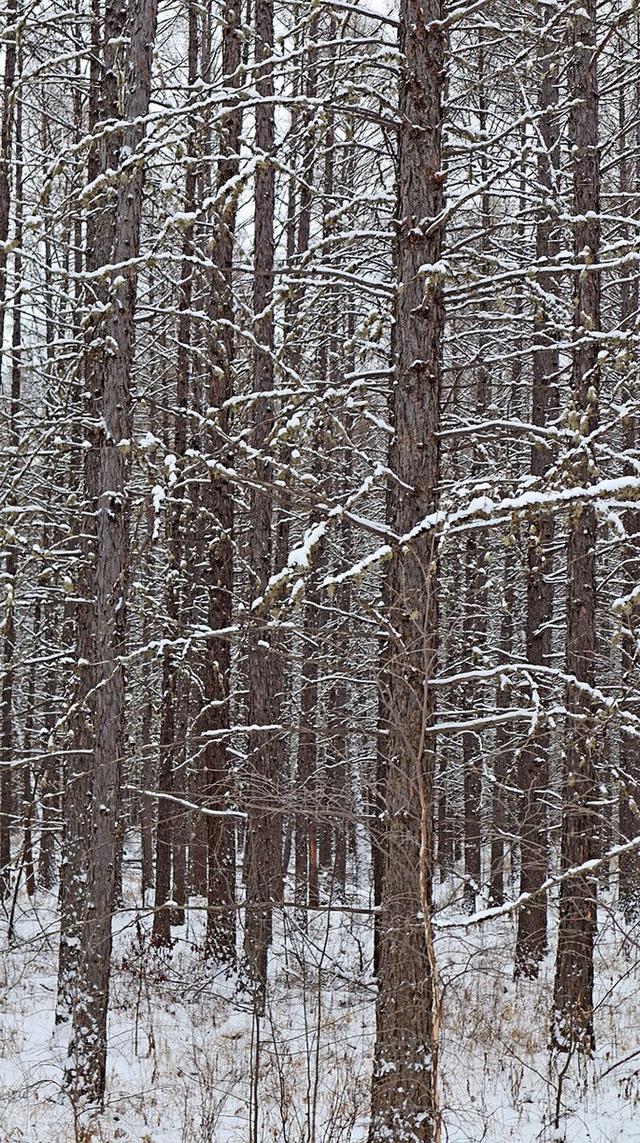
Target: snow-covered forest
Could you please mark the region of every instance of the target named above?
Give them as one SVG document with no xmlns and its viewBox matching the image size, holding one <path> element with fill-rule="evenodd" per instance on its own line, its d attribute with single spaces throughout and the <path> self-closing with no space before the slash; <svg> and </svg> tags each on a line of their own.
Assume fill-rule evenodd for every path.
<svg viewBox="0 0 640 1143">
<path fill-rule="evenodd" d="M 0 1143 L 640 1143 L 640 14 L 633 0 L 4 0 L 0 41 Z"/>
</svg>

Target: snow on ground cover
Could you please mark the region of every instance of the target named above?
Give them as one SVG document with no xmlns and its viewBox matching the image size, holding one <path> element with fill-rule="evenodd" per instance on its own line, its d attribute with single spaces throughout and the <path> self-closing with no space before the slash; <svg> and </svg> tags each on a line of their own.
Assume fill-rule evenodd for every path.
<svg viewBox="0 0 640 1143">
<path fill-rule="evenodd" d="M 143 914 L 132 888 L 116 921 L 107 1107 L 90 1128 L 76 1113 L 63 1084 L 67 1030 L 53 1030 L 57 949 L 55 894 L 38 897 L 35 909 L 22 899 L 12 945 L 7 947 L 5 924 L 0 959 L 0 1143 L 200 1143 L 362 1143 L 366 1139 L 369 1068 L 373 1045 L 375 990 L 371 981 L 371 921 L 365 914 L 322 913 L 311 916 L 305 934 L 290 913 L 278 919 L 270 973 L 270 999 L 266 1015 L 257 1028 L 248 995 L 231 979 L 201 962 L 202 911 L 192 913 L 171 954 L 152 953 L 148 946 L 149 917 Z M 437 942 L 444 992 L 441 1080 L 445 1143 L 556 1143 L 640 1143 L 640 998 L 638 994 L 638 933 L 623 930 L 605 895 L 596 954 L 598 1048 L 593 1062 L 571 1060 L 565 1077 L 566 1058 L 551 1060 L 546 1046 L 554 956 L 547 956 L 540 982 L 512 981 L 513 919 L 501 918 L 481 926 L 440 932 Z"/>
</svg>

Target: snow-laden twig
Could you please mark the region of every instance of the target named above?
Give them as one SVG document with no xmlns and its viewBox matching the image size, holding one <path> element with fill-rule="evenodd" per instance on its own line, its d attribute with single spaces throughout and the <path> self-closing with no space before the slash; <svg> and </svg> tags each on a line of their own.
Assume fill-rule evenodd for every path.
<svg viewBox="0 0 640 1143">
<path fill-rule="evenodd" d="M 640 850 L 640 834 L 628 842 L 610 848 L 599 857 L 588 860 L 559 874 L 552 875 L 546 878 L 536 890 L 522 893 L 515 899 L 502 905 L 488 908 L 470 916 L 460 916 L 445 920 L 435 919 L 433 923 L 439 930 L 462 928 L 467 928 L 494 919 L 510 915 L 533 899 L 568 880 L 587 874 L 595 873 L 605 862 L 617 857 Z"/>
</svg>

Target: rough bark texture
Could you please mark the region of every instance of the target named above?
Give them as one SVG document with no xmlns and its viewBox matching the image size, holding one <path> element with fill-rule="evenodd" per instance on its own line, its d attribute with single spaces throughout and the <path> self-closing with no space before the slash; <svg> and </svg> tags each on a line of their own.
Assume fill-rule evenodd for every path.
<svg viewBox="0 0 640 1143">
<path fill-rule="evenodd" d="M 318 655 L 320 619 L 315 579 L 312 573 L 307 586 L 303 625 L 299 727 L 297 760 L 295 846 L 295 900 L 306 910 L 307 905 L 313 908 L 319 905 L 318 811 L 319 807 L 318 738 L 316 725 L 319 689 L 319 674 Z M 322 545 L 316 547 L 314 560 L 320 558 Z M 312 513 L 307 524 L 310 529 L 315 521 Z M 306 927 L 306 917 L 304 911 L 299 919 Z"/>
<path fill-rule="evenodd" d="M 102 347 L 96 354 L 91 380 L 92 448 L 87 452 L 86 493 L 95 518 L 95 547 L 89 586 L 92 592 L 78 619 L 88 630 L 78 631 L 78 643 L 88 640 L 89 662 L 94 664 L 94 689 L 85 695 L 91 738 L 91 774 L 88 810 L 84 816 L 84 898 L 81 919 L 67 1080 L 78 1098 L 99 1103 L 104 1097 L 111 948 L 111 930 L 121 839 L 121 775 L 124 744 L 125 689 L 124 664 L 128 558 L 127 488 L 132 421 L 129 386 L 132 360 L 136 277 L 130 264 L 111 286 L 111 303 L 104 320 Z M 144 129 L 139 120 L 148 112 L 151 86 L 151 60 L 157 14 L 156 0 L 136 0 L 125 26 L 121 7 L 113 14 L 113 30 L 128 31 L 130 39 L 125 77 L 125 117 L 136 125 L 122 128 L 120 161 L 126 165 L 141 144 Z M 144 167 L 137 161 L 120 178 L 114 212 L 108 214 L 105 224 L 114 227 L 103 243 L 115 263 L 128 263 L 138 255 Z"/>
<path fill-rule="evenodd" d="M 3 343 L 5 316 L 7 252 L 6 245 L 9 232 L 11 197 L 11 171 L 14 106 L 14 84 L 16 76 L 17 48 L 16 26 L 19 14 L 18 0 L 8 0 L 6 11 L 6 23 L 4 33 L 4 67 L 2 108 L 0 126 L 0 347 Z"/>
<path fill-rule="evenodd" d="M 465 827 L 464 855 L 465 859 L 465 880 L 462 905 L 470 913 L 475 910 L 477 896 L 482 890 L 482 832 L 481 828 L 483 795 L 484 745 L 480 732 L 469 731 L 463 734 L 463 784 Z M 483 535 L 470 532 L 465 545 L 466 599 L 464 626 L 464 653 L 469 671 L 476 666 L 476 650 L 486 642 L 487 620 L 487 543 Z M 474 417 L 477 423 L 484 417 L 491 400 L 491 375 L 485 364 L 486 346 L 484 337 L 481 333 L 477 350 Z M 483 34 L 481 31 L 478 52 L 478 125 L 483 134 L 488 130 L 488 102 L 486 90 L 487 53 Z M 481 248 L 486 257 L 489 251 L 491 224 L 491 198 L 486 188 L 481 195 Z M 482 456 L 472 445 L 472 471 L 480 480 L 482 471 Z M 483 185 L 488 188 L 489 166 L 487 154 L 483 152 L 480 158 L 480 168 Z M 468 710 L 478 699 L 478 686 L 465 689 L 464 705 Z"/>
<path fill-rule="evenodd" d="M 167 512 L 167 539 L 169 563 L 165 592 L 169 642 L 177 639 L 186 609 L 186 525 L 184 521 L 184 506 L 189 497 L 184 486 L 185 451 L 187 444 L 187 415 L 191 369 L 191 313 L 193 286 L 193 222 L 184 229 L 179 295 L 178 338 L 173 446 L 175 459 L 177 491 Z M 171 924 L 184 923 L 184 906 L 186 898 L 186 828 L 185 815 L 174 802 L 160 798 L 156 846 L 157 861 L 152 942 L 161 948 L 171 943 Z M 186 773 L 186 751 L 187 707 L 189 696 L 188 673 L 185 669 L 184 656 L 170 645 L 164 652 L 163 659 L 159 770 L 161 792 L 188 799 Z M 197 78 L 197 25 L 194 5 L 189 6 L 188 79 L 192 88 Z M 188 165 L 185 180 L 185 212 L 192 216 L 195 210 L 196 175 L 193 162 Z M 189 135 L 190 155 L 194 155 L 196 147 L 194 124 Z"/>
<path fill-rule="evenodd" d="M 13 661 L 15 644 L 14 590 L 17 565 L 15 545 L 10 545 L 7 553 L 5 573 L 6 587 L 3 648 L 3 665 L 1 695 L 0 758 L 3 764 L 0 779 L 0 892 L 3 897 L 7 894 L 10 882 L 11 834 L 13 803 L 11 762 L 13 750 Z M 6 243 L 8 238 L 11 197 L 11 162 L 13 146 L 14 94 L 13 88 L 16 76 L 16 24 L 19 13 L 17 0 L 10 0 L 7 6 L 2 111 L 0 134 L 0 350 L 4 341 L 7 283 L 7 262 Z M 10 443 L 13 448 L 17 443 L 15 420 L 17 405 L 14 393 L 15 380 L 19 375 L 12 367 Z M 16 232 L 15 239 L 19 252 L 21 241 Z M 19 264 L 15 266 L 16 279 L 20 273 Z M 19 263 L 20 253 L 15 259 Z"/>
<path fill-rule="evenodd" d="M 634 735 L 622 734 L 620 742 L 619 779 L 619 827 L 621 842 L 640 836 L 640 750 Z M 631 123 L 627 114 L 627 93 L 622 74 L 625 63 L 621 61 L 621 83 L 619 95 L 620 163 L 620 192 L 622 213 L 634 217 L 634 192 L 640 172 L 640 160 L 637 156 L 632 170 L 627 157 L 627 149 L 631 140 L 640 141 L 640 121 L 637 116 L 640 105 L 640 85 L 636 84 L 633 95 Z M 621 662 L 623 686 L 633 709 L 637 714 L 638 674 L 638 627 L 639 611 L 637 603 L 632 603 L 628 612 L 622 638 Z M 640 918 L 640 853 L 636 850 L 619 857 L 619 899 L 627 921 L 632 924 Z M 625 528 L 629 539 L 624 564 L 627 593 L 632 593 L 640 580 L 640 511 L 630 508 L 625 514 Z M 621 284 L 621 328 L 628 332 L 633 329 L 638 307 L 639 285 L 636 275 L 632 281 L 625 279 Z M 638 438 L 637 417 L 630 420 L 625 436 L 625 451 L 633 452 Z M 625 394 L 625 399 L 633 401 L 635 387 L 632 381 Z"/>
<path fill-rule="evenodd" d="M 376 1008 L 376 1043 L 372 1093 L 371 1143 L 391 1140 L 427 1143 L 438 1136 L 436 1081 L 437 1068 L 438 992 L 430 922 L 432 862 L 432 796 L 434 781 L 434 741 L 429 729 L 434 710 L 434 696 L 428 682 L 435 668 L 437 634 L 436 543 L 427 531 L 393 556 L 388 574 L 387 599 L 392 636 L 384 666 L 389 699 L 386 718 L 389 735 L 384 786 L 384 868 L 378 929 L 378 996 Z M 390 466 L 400 479 L 389 486 L 390 526 L 401 535 L 434 510 L 436 496 L 443 312 L 442 286 L 436 273 L 420 273 L 420 267 L 440 261 L 441 226 L 432 222 L 442 210 L 441 135 L 444 35 L 437 22 L 443 17 L 439 0 L 420 5 L 414 0 L 403 0 L 400 13 L 400 48 L 405 60 L 400 93 L 399 186 L 397 265 L 399 290 L 396 313 L 397 370 L 393 412 L 395 432 L 390 452 Z"/>
<path fill-rule="evenodd" d="M 519 786 L 522 792 L 520 824 L 521 856 L 520 892 L 535 892 L 548 874 L 545 792 L 548 786 L 549 731 L 542 709 L 536 730 L 530 735 L 521 753 Z M 554 115 L 558 99 L 558 65 L 543 24 L 540 46 L 541 83 L 540 88 L 540 131 L 543 143 L 538 159 L 538 181 L 546 199 L 540 206 L 536 232 L 536 255 L 541 262 L 552 259 L 558 250 L 558 229 L 552 215 L 558 163 L 559 127 Z M 553 599 L 551 548 L 554 528 L 551 513 L 538 513 L 531 519 L 529 527 L 526 628 L 526 657 L 532 666 L 550 666 Z M 555 382 L 559 365 L 553 332 L 549 326 L 548 301 L 554 290 L 553 273 L 540 275 L 539 299 L 534 317 L 534 329 L 537 347 L 533 355 L 532 398 L 532 423 L 544 427 L 555 406 Z M 547 949 L 547 894 L 538 893 L 518 912 L 515 957 L 515 972 L 531 978 L 537 977 L 540 963 Z M 537 443 L 532 446 L 531 473 L 543 481 L 552 458 L 544 444 Z M 543 708 L 547 692 L 543 680 L 538 680 L 539 701 Z"/>
<path fill-rule="evenodd" d="M 511 799 L 508 790 L 512 783 L 512 760 L 513 750 L 508 726 L 498 725 L 496 729 L 491 841 L 489 887 L 489 900 L 492 905 L 503 904 L 505 897 L 505 844 L 508 836 L 509 812 Z M 505 576 L 500 629 L 500 649 L 504 663 L 508 662 L 513 651 L 515 619 L 515 591 L 511 567 L 512 553 L 509 549 L 505 558 Z M 506 708 L 510 700 L 510 687 L 503 682 L 499 685 L 496 695 L 496 709 Z"/>
<path fill-rule="evenodd" d="M 222 157 L 217 172 L 217 192 L 224 195 L 215 252 L 216 267 L 211 299 L 219 325 L 213 353 L 209 390 L 209 406 L 218 410 L 219 433 L 212 432 L 211 449 L 223 465 L 231 465 L 233 458 L 228 447 L 229 427 L 224 406 L 233 393 L 233 276 L 232 271 L 236 216 L 236 196 L 224 191 L 237 174 L 242 112 L 234 109 L 223 123 L 220 144 Z M 205 705 L 202 726 L 212 734 L 204 748 L 207 804 L 218 810 L 229 810 L 234 798 L 234 773 L 224 732 L 230 726 L 230 694 L 231 648 L 229 637 L 223 634 L 209 642 L 204 678 Z M 234 819 L 227 817 L 208 817 L 208 904 L 213 907 L 207 918 L 206 948 L 209 955 L 225 963 L 234 964 L 236 953 L 236 839 Z M 231 624 L 233 596 L 233 497 L 231 489 L 222 476 L 212 473 L 210 483 L 204 488 L 203 501 L 211 515 L 215 536 L 209 545 L 208 591 L 209 627 L 224 632 Z M 233 86 L 239 82 L 241 7 L 239 0 L 233 0 L 226 10 L 226 23 L 223 30 L 222 57 L 223 74 Z"/>
<path fill-rule="evenodd" d="M 280 896 L 282 848 L 281 839 L 281 816 L 278 811 L 279 759 L 280 750 L 277 733 L 266 728 L 278 725 L 280 710 L 278 640 L 266 625 L 267 613 L 260 607 L 252 614 L 248 643 L 249 732 L 247 789 L 249 818 L 245 859 L 245 876 L 247 903 L 244 949 L 249 976 L 255 988 L 257 1009 L 264 1007 L 268 953 L 272 932 L 272 903 Z M 274 143 L 273 66 L 269 61 L 273 50 L 273 0 L 257 0 L 255 7 L 255 56 L 257 68 L 256 89 L 263 100 L 256 109 L 256 149 L 258 160 L 255 181 L 254 245 L 254 329 L 257 346 L 254 364 L 254 389 L 252 447 L 257 455 L 250 507 L 251 520 L 250 559 L 252 597 L 262 597 L 271 570 L 273 497 L 271 489 L 271 469 L 266 453 L 273 420 L 273 354 L 274 338 L 273 317 L 270 307 L 273 286 L 275 173 L 272 160 Z"/>
<path fill-rule="evenodd" d="M 84 908 L 91 797 L 94 772 L 95 711 L 93 705 L 101 661 L 97 637 L 97 513 L 101 484 L 101 448 L 96 426 L 102 413 L 102 401 L 105 388 L 105 355 L 98 347 L 105 334 L 92 323 L 86 338 L 83 371 L 85 406 L 80 412 L 86 419 L 83 426 L 90 448 L 85 451 L 83 480 L 86 503 L 82 524 L 82 562 L 79 572 L 79 593 L 82 600 L 76 608 L 76 653 L 78 668 L 78 688 L 75 700 L 74 751 L 64 766 L 64 802 L 65 834 L 60 877 L 61 934 L 60 938 L 56 1022 L 69 1020 L 77 993 Z M 105 6 L 103 23 L 99 3 L 94 0 L 92 13 L 88 127 L 94 133 L 100 121 L 117 119 L 119 100 L 117 73 L 122 67 L 122 44 L 118 42 L 126 23 L 126 9 L 121 0 L 114 0 Z M 86 269 L 92 272 L 111 261 L 114 224 L 113 200 L 104 192 L 97 194 L 86 222 Z M 99 138 L 88 153 L 87 182 L 93 184 L 101 172 L 117 167 L 118 140 L 115 133 Z M 108 289 L 101 280 L 88 286 L 83 300 L 87 308 L 106 306 Z M 82 130 L 82 122 L 75 125 L 78 135 Z"/>
<path fill-rule="evenodd" d="M 573 15 L 568 83 L 572 104 L 570 122 L 573 168 L 575 258 L 586 267 L 575 274 L 573 371 L 572 380 L 575 415 L 582 436 L 594 432 L 598 419 L 598 340 L 591 335 L 600 325 L 600 276 L 587 268 L 597 258 L 599 243 L 599 173 L 597 123 L 596 0 L 589 1 Z M 593 1022 L 593 947 L 596 928 L 596 883 L 594 877 L 584 874 L 566 879 L 561 885 L 559 930 L 552 1021 L 552 1041 L 558 1049 L 590 1052 L 594 1045 Z M 567 690 L 566 762 L 562 838 L 562 866 L 566 870 L 594 858 L 597 833 L 594 768 L 595 730 L 590 694 L 570 683 Z M 571 511 L 567 556 L 568 579 L 566 672 L 580 684 L 594 685 L 596 609 L 595 570 L 596 518 L 593 507 L 584 504 Z M 594 465 L 582 448 L 574 467 L 572 484 L 584 487 L 594 476 Z"/>
</svg>

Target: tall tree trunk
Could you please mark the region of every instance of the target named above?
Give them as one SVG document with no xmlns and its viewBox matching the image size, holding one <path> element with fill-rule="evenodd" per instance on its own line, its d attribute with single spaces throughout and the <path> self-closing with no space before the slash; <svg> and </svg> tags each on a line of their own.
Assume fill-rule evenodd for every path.
<svg viewBox="0 0 640 1143">
<path fill-rule="evenodd" d="M 121 838 L 121 778 L 124 747 L 125 692 L 124 663 L 129 541 L 127 496 L 132 427 L 130 380 L 134 343 L 134 323 L 144 168 L 140 161 L 121 173 L 114 214 L 104 222 L 111 228 L 110 242 L 105 234 L 105 246 L 110 247 L 112 263 L 123 267 L 109 284 L 112 302 L 105 318 L 98 367 L 92 375 L 92 410 L 97 426 L 88 455 L 91 459 L 85 474 L 87 495 L 96 519 L 93 607 L 81 617 L 89 626 L 97 686 L 88 697 L 93 739 L 88 833 L 85 839 L 85 882 L 76 989 L 81 1001 L 75 1004 L 66 1079 L 77 1097 L 92 1103 L 102 1103 L 105 1089 L 108 1009 L 111 960 L 111 930 Z M 119 157 L 126 166 L 141 145 L 151 92 L 151 63 L 157 16 L 157 0 L 135 0 L 125 21 L 120 7 L 109 30 L 129 33 L 125 78 L 125 125 L 121 133 Z"/>
<path fill-rule="evenodd" d="M 2 773 L 0 777 L 0 896 L 6 896 L 9 890 L 11 854 L 11 825 L 13 821 L 13 746 L 14 724 L 13 703 L 14 681 L 15 619 L 14 590 L 17 567 L 16 544 L 9 544 L 6 560 L 6 588 L 5 611 L 2 622 L 3 629 L 0 740 L 0 756 L 2 763 Z M 0 363 L 4 336 L 7 290 L 7 245 L 11 196 L 11 154 L 13 150 L 14 120 L 14 84 L 16 77 L 18 0 L 9 0 L 7 8 L 7 28 L 5 32 L 5 77 L 3 81 L 0 169 Z M 15 355 L 15 331 L 14 327 L 14 350 L 11 354 L 11 389 L 9 435 L 10 447 L 16 448 L 18 442 L 16 420 L 19 403 L 19 367 Z M 17 280 L 21 263 L 21 241 L 16 232 L 17 249 L 14 264 Z M 18 320 L 18 346 L 19 339 L 19 294 L 14 309 L 14 321 Z M 18 387 L 17 398 L 15 391 L 16 383 Z"/>
<path fill-rule="evenodd" d="M 378 936 L 378 995 L 376 1007 L 376 1044 L 372 1091 L 371 1143 L 392 1139 L 430 1143 L 439 1136 L 436 1081 L 439 997 L 431 924 L 432 826 L 435 744 L 431 729 L 436 698 L 429 682 L 435 669 L 437 648 L 436 541 L 431 531 L 424 532 L 393 554 L 388 574 L 387 597 L 391 638 L 385 665 L 389 702 L 386 718 L 389 732 L 384 790 L 385 808 L 384 866 Z M 415 0 L 401 0 L 399 48 L 404 62 L 400 96 L 397 268 L 399 289 L 396 307 L 397 369 L 393 399 L 394 433 L 389 463 L 397 479 L 390 483 L 388 501 L 391 528 L 402 536 L 435 509 L 438 474 L 438 438 L 441 379 L 441 343 L 444 320 L 443 294 L 437 271 L 421 272 L 422 267 L 440 262 L 443 226 L 434 222 L 443 210 L 441 113 L 444 78 L 444 37 L 440 0 L 418 5 Z"/>
<path fill-rule="evenodd" d="M 307 584 L 302 636 L 302 672 L 300 700 L 296 793 L 297 809 L 295 835 L 295 874 L 296 900 L 305 906 L 317 907 L 319 902 L 318 805 L 318 769 L 317 714 L 319 690 L 318 650 L 319 624 L 318 602 L 313 574 Z M 300 188 L 300 215 L 297 246 L 297 263 L 303 264 L 309 248 L 311 225 L 311 213 L 316 144 L 312 112 L 306 111 L 302 125 L 303 153 Z M 314 42 L 317 34 L 317 16 L 310 21 L 309 38 L 304 57 L 306 68 L 305 95 L 310 102 L 315 100 L 317 80 L 317 50 Z M 303 359 L 301 337 L 297 334 L 298 347 L 292 357 L 292 366 L 300 376 Z M 311 528 L 318 520 L 312 508 L 306 527 Z M 316 547 L 314 563 L 320 558 L 320 552 Z"/>
<path fill-rule="evenodd" d="M 548 872 L 547 833 L 545 798 L 549 773 L 549 729 L 543 708 L 549 692 L 543 678 L 537 681 L 540 711 L 536 726 L 523 747 L 520 760 L 520 787 L 522 791 L 520 830 L 521 856 L 520 892 L 536 894 L 518 911 L 515 953 L 515 974 L 535 979 L 547 947 L 547 895 L 538 891 Z M 540 35 L 539 58 L 541 71 L 539 128 L 543 143 L 538 156 L 538 181 L 545 197 L 539 208 L 536 230 L 536 254 L 539 262 L 551 262 L 558 250 L 558 228 L 549 210 L 554 198 L 559 160 L 559 128 L 555 113 L 558 100 L 559 73 L 557 54 L 546 30 L 547 15 L 545 11 Z M 554 526 L 551 513 L 537 513 L 529 522 L 526 631 L 526 657 L 532 668 L 550 666 L 553 599 L 551 552 Z M 556 379 L 559 367 L 558 349 L 550 321 L 548 298 L 555 292 L 553 271 L 540 274 L 534 322 L 535 349 L 533 356 L 532 399 L 532 423 L 543 428 L 555 408 Z M 532 446 L 531 473 L 542 482 L 552 459 L 545 443 L 537 443 Z"/>
<path fill-rule="evenodd" d="M 0 127 L 0 353 L 4 343 L 5 315 L 5 307 L 7 288 L 7 241 L 9 233 L 11 200 L 11 172 L 14 105 L 14 86 L 16 75 L 17 51 L 17 28 L 19 13 L 18 0 L 8 0 L 6 11 L 6 22 L 3 35 L 4 43 L 4 67 L 2 109 Z"/>
<path fill-rule="evenodd" d="M 247 904 L 244 949 L 249 974 L 254 986 L 258 1012 L 265 1006 L 268 953 L 272 935 L 272 904 L 281 894 L 282 829 L 279 809 L 280 759 L 280 739 L 272 727 L 279 723 L 280 699 L 277 684 L 280 677 L 278 640 L 266 625 L 266 613 L 255 608 L 250 621 L 248 643 L 248 716 L 249 726 L 247 795 L 249 816 L 245 858 L 245 875 Z M 256 147 L 258 162 L 255 179 L 253 308 L 255 339 L 253 425 L 251 442 L 256 458 L 250 505 L 251 524 L 250 547 L 251 590 L 254 597 L 262 597 L 271 569 L 273 496 L 270 488 L 272 473 L 265 453 L 274 419 L 272 390 L 274 379 L 274 326 L 271 306 L 273 289 L 275 178 L 273 162 L 274 129 L 273 94 L 273 0 L 255 0 L 255 50 L 256 88 L 261 99 L 256 110 Z"/>
<path fill-rule="evenodd" d="M 207 641 L 203 688 L 205 701 L 200 728 L 202 735 L 209 734 L 203 749 L 207 804 L 218 813 L 207 818 L 208 912 L 205 945 L 206 954 L 223 963 L 233 966 L 236 958 L 236 819 L 226 815 L 234 803 L 235 783 L 227 733 L 231 724 L 231 641 L 228 632 L 232 619 L 234 572 L 234 507 L 232 490 L 224 476 L 213 471 L 203 490 L 203 507 L 208 511 L 215 538 L 209 543 L 208 588 L 208 627 L 222 634 Z M 210 431 L 209 446 L 214 457 L 226 468 L 234 462 L 228 441 L 230 428 L 227 404 L 233 393 L 234 332 L 233 265 L 236 219 L 236 198 L 231 186 L 237 174 L 242 112 L 233 108 L 221 125 L 220 148 L 221 159 L 217 170 L 217 190 L 220 202 L 210 303 L 217 330 L 211 350 L 212 366 L 209 379 L 209 405 L 217 411 L 216 427 Z M 226 9 L 226 20 L 222 34 L 222 69 L 226 82 L 234 89 L 239 83 L 241 42 L 238 30 L 242 19 L 241 0 L 233 0 Z"/>
<path fill-rule="evenodd" d="M 191 317 L 194 269 L 192 260 L 194 225 L 191 220 L 184 228 L 182 244 L 182 262 L 178 296 L 178 313 L 176 379 L 173 447 L 175 459 L 174 490 L 167 520 L 169 559 L 170 566 L 166 586 L 166 611 L 171 641 L 178 639 L 186 611 L 186 530 L 184 506 L 190 492 L 185 486 L 185 460 L 192 352 L 191 347 L 192 324 Z M 172 925 L 184 924 L 184 908 L 187 896 L 187 847 L 189 814 L 164 798 L 165 805 L 158 808 L 157 867 L 159 872 L 155 887 L 155 902 L 152 942 L 158 946 L 169 945 Z M 189 683 L 183 655 L 169 646 L 163 658 L 163 687 L 161 711 L 160 760 L 161 792 L 188 799 L 186 736 L 188 723 Z M 192 124 L 189 139 L 189 154 L 185 182 L 184 211 L 191 218 L 195 210 L 196 176 L 193 159 L 197 144 L 197 127 Z M 192 90 L 198 75 L 198 50 L 197 17 L 194 5 L 190 2 L 188 16 L 188 88 Z"/>
<path fill-rule="evenodd" d="M 93 699 L 99 680 L 100 653 L 97 642 L 96 561 L 98 542 L 96 513 L 100 487 L 100 444 L 92 431 L 91 446 L 84 454 L 84 486 L 85 506 L 82 523 L 82 549 L 78 588 L 82 601 L 77 605 L 75 619 L 78 686 L 74 708 L 74 752 L 67 757 L 64 769 L 64 843 L 60 874 L 60 934 L 56 1023 L 70 1019 L 79 983 L 83 914 L 86 904 L 86 876 L 90 823 L 90 806 L 95 769 L 94 744 L 95 740 Z M 117 168 L 118 140 L 115 133 L 101 137 L 96 130 L 100 122 L 117 119 L 119 104 L 118 73 L 122 66 L 122 34 L 127 20 L 123 0 L 111 0 L 104 8 L 104 24 L 99 0 L 92 0 L 91 53 L 88 101 L 88 129 L 96 139 L 88 151 L 86 182 L 92 186 L 102 171 Z M 103 356 L 96 344 L 105 336 L 95 323 L 85 334 L 85 353 L 80 367 L 86 404 L 80 412 L 86 419 L 83 431 L 99 422 L 105 385 Z M 86 271 L 95 271 L 112 260 L 114 213 L 104 194 L 97 194 L 86 222 Z M 103 281 L 86 285 L 85 308 L 106 306 L 107 292 Z M 67 612 L 66 627 L 70 632 L 74 618 Z M 79 139 L 84 124 L 76 123 L 76 135 Z M 78 43 L 82 34 L 77 27 Z M 72 470 L 72 485 L 76 475 Z"/>
<path fill-rule="evenodd" d="M 623 56 L 620 66 L 619 115 L 620 140 L 619 177 L 621 213 L 631 218 L 634 212 L 634 180 L 637 186 L 640 171 L 640 84 L 636 82 L 634 104 L 635 130 L 630 130 L 627 114 L 625 75 L 627 63 Z M 622 734 L 620 741 L 619 780 L 619 827 L 621 841 L 629 841 L 640 835 L 640 751 L 635 735 Z M 636 714 L 638 713 L 635 697 L 638 692 L 638 642 L 637 627 L 640 614 L 637 604 L 633 604 L 625 617 L 621 652 L 622 684 Z M 633 924 L 640 915 L 640 853 L 636 850 L 622 855 L 619 860 L 619 900 L 628 923 Z M 628 509 L 624 518 L 628 541 L 624 563 L 626 592 L 632 594 L 640 579 L 640 512 L 636 509 Z M 621 284 L 620 328 L 629 334 L 634 328 L 638 306 L 639 285 L 636 275 L 633 283 L 625 277 Z M 630 452 L 636 447 L 638 436 L 637 417 L 631 417 L 625 432 L 624 450 Z M 627 155 L 631 136 L 636 146 L 636 159 L 632 176 Z M 633 380 L 625 393 L 625 399 L 632 403 L 635 396 Z M 628 238 L 626 226 L 622 237 Z M 638 34 L 638 23 L 636 19 L 636 38 Z"/>
<path fill-rule="evenodd" d="M 11 885 L 11 829 L 14 822 L 12 786 L 14 759 L 14 699 L 16 632 L 15 611 L 16 580 L 18 569 L 18 551 L 16 541 L 10 542 L 7 549 L 5 578 L 5 612 L 3 620 L 3 668 L 0 695 L 2 716 L 1 721 L 0 756 L 2 771 L 0 782 L 0 894 L 6 897 Z M 9 447 L 17 458 L 20 441 L 19 419 L 21 402 L 21 363 L 22 309 L 21 296 L 23 227 L 22 222 L 22 105 L 19 101 L 15 113 L 15 226 L 14 237 L 16 248 L 13 261 L 14 278 L 12 316 L 11 385 L 9 420 Z"/>
<path fill-rule="evenodd" d="M 462 907 L 470 913 L 475 910 L 477 897 L 482 889 L 482 820 L 484 749 L 481 732 L 468 731 L 463 734 L 463 782 L 465 829 L 464 838 L 465 876 Z M 465 557 L 466 585 L 466 612 L 464 622 L 464 651 L 469 671 L 476 666 L 477 649 L 486 642 L 487 612 L 487 595 L 486 540 L 482 534 L 471 531 L 467 536 Z M 475 387 L 475 419 L 478 423 L 485 416 L 491 397 L 491 375 L 485 363 L 486 337 L 481 330 L 477 352 Z M 489 165 L 487 151 L 483 150 L 480 157 L 480 171 L 483 189 L 481 196 L 480 222 L 482 254 L 486 256 L 489 250 L 491 223 L 491 202 L 488 188 L 489 178 Z M 486 91 L 486 48 L 481 31 L 478 52 L 478 125 L 483 138 L 487 138 L 488 102 Z M 465 710 L 472 710 L 478 695 L 478 683 L 473 683 L 463 691 Z M 482 459 L 472 445 L 472 474 L 481 479 Z"/>
<path fill-rule="evenodd" d="M 580 433 L 586 437 L 597 427 L 599 378 L 597 337 L 592 336 L 600 327 L 600 273 L 589 272 L 589 265 L 597 259 L 600 239 L 597 68 L 596 38 L 597 22 L 595 0 L 588 0 L 571 16 L 571 50 L 568 72 L 574 203 L 574 258 L 585 267 L 574 276 L 574 340 L 572 382 L 575 416 Z M 567 554 L 567 626 L 566 667 L 569 678 L 577 680 L 567 685 L 566 759 L 562 831 L 562 864 L 564 871 L 594 858 L 597 832 L 594 762 L 596 732 L 589 688 L 594 686 L 596 645 L 596 516 L 593 506 L 585 504 L 571 510 Z M 552 1039 L 558 1049 L 590 1052 L 594 1045 L 593 1016 L 593 949 L 596 927 L 596 884 L 593 876 L 582 874 L 566 879 L 561 885 L 559 927 L 552 1018 Z M 595 465 L 582 447 L 573 467 L 573 484 L 584 488 L 594 476 Z"/>
</svg>

